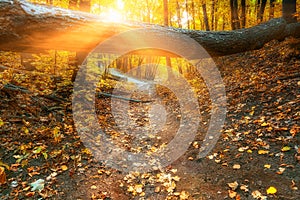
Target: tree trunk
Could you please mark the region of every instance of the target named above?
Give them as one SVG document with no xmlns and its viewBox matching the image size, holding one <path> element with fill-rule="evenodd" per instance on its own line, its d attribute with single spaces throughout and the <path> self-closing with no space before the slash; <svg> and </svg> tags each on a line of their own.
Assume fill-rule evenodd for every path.
<svg viewBox="0 0 300 200">
<path fill-rule="evenodd" d="M 274 18 L 274 6 L 275 0 L 270 0 L 270 5 L 269 16 L 269 20 L 273 18 Z"/>
<path fill-rule="evenodd" d="M 215 4 L 214 0 L 212 0 L 211 13 L 211 30 L 215 30 L 214 26 L 215 14 Z"/>
<path fill-rule="evenodd" d="M 188 1 L 186 0 L 185 2 L 186 12 L 187 17 L 186 15 L 187 19 L 187 29 L 190 29 L 190 23 L 189 18 L 189 14 Z"/>
<path fill-rule="evenodd" d="M 168 0 L 163 0 L 163 7 L 164 13 L 163 11 L 164 16 L 163 14 L 164 18 L 164 25 L 167 26 L 169 25 L 168 18 L 169 18 L 168 15 L 169 11 L 168 10 Z"/>
<path fill-rule="evenodd" d="M 259 22 L 262 22 L 263 21 L 263 17 L 264 13 L 267 0 L 262 0 L 261 3 L 260 9 L 259 12 Z"/>
<path fill-rule="evenodd" d="M 283 0 L 282 3 L 282 14 L 283 18 L 288 22 L 286 23 L 293 23 L 297 22 L 296 11 L 296 0 Z"/>
<path fill-rule="evenodd" d="M 196 29 L 196 24 L 195 11 L 195 7 L 194 0 L 192 0 L 191 5 L 192 19 L 192 29 L 196 30 L 194 29 Z"/>
<path fill-rule="evenodd" d="M 213 30 L 218 30 L 218 25 L 219 17 L 218 6 L 216 6 L 215 9 L 215 18 L 214 16 L 215 20 L 214 18 L 215 23 L 214 27 L 215 29 Z M 217 0 L 216 0 L 216 4 L 218 4 Z"/>
<path fill-rule="evenodd" d="M 0 50 L 16 51 L 23 52 L 33 52 L 35 53 L 52 49 L 88 53 L 94 49 L 98 44 L 117 34 L 130 30 L 142 30 L 142 34 L 138 35 L 139 38 L 124 40 L 117 50 L 113 48 L 102 49 L 107 53 L 117 53 L 118 50 L 122 52 L 128 47 L 132 46 L 138 41 L 143 41 L 147 46 L 147 42 L 151 45 L 154 41 L 149 40 L 147 34 L 155 35 L 159 40 L 169 36 L 178 40 L 176 41 L 182 41 L 182 35 L 186 35 L 192 38 L 206 49 L 211 56 L 219 56 L 232 54 L 261 48 L 266 43 L 274 39 L 282 39 L 288 36 L 300 37 L 300 23 L 287 24 L 283 18 L 273 19 L 265 23 L 250 28 L 233 31 L 202 31 L 190 30 L 139 23 L 132 24 L 128 23 L 109 23 L 101 20 L 98 16 L 82 12 L 65 10 L 61 8 L 57 8 L 50 6 L 38 5 L 23 1 L 0 0 Z M 153 54 L 161 56 L 177 56 L 161 50 L 151 51 L 135 52 L 138 54 Z M 194 52 L 189 45 L 178 44 L 178 48 L 185 50 L 190 52 L 190 58 L 199 58 L 198 52 Z M 166 35 L 165 31 L 171 34 Z"/>
<path fill-rule="evenodd" d="M 179 4 L 178 0 L 176 0 L 176 7 L 177 19 L 178 27 L 181 28 L 182 28 L 181 21 L 180 7 Z"/>
<path fill-rule="evenodd" d="M 168 76 L 168 80 L 170 81 L 174 80 L 174 76 L 172 71 L 172 67 L 171 58 L 170 57 L 166 57 L 167 72 Z"/>
<path fill-rule="evenodd" d="M 245 28 L 246 24 L 246 0 L 241 0 L 242 14 L 241 13 L 242 26 L 240 27 Z"/>
<path fill-rule="evenodd" d="M 257 21 L 259 21 L 260 11 L 261 0 L 257 0 L 256 3 L 256 9 Z"/>
<path fill-rule="evenodd" d="M 232 30 L 235 30 L 240 28 L 240 26 L 238 14 L 238 4 L 237 0 L 230 0 L 231 16 L 231 20 Z"/>
<path fill-rule="evenodd" d="M 206 30 L 207 31 L 209 31 L 210 30 L 209 25 L 207 13 L 206 4 L 203 4 L 202 7 L 203 12 L 204 22 Z"/>
</svg>

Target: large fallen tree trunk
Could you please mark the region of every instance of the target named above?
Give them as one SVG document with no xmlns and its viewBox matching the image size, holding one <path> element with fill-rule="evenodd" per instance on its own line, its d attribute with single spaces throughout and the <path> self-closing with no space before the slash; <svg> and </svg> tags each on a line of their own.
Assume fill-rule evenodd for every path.
<svg viewBox="0 0 300 200">
<path fill-rule="evenodd" d="M 0 0 L 0 50 L 22 51 L 33 52 L 50 49 L 65 50 L 80 52 L 89 52 L 97 46 L 101 42 L 119 33 L 140 28 L 146 28 L 158 34 L 164 34 L 165 30 L 187 35 L 192 38 L 205 48 L 211 56 L 219 56 L 232 54 L 261 48 L 266 43 L 274 39 L 280 40 L 288 36 L 300 37 L 300 23 L 288 24 L 281 18 L 271 20 L 263 24 L 258 25 L 251 28 L 232 31 L 202 31 L 179 29 L 154 25 L 138 23 L 115 23 L 106 21 L 95 15 L 43 5 L 32 4 L 23 0 Z M 163 55 L 168 53 L 162 52 L 157 51 L 156 54 Z M 111 49 L 107 49 L 107 53 L 116 53 Z M 126 40 L 123 44 L 119 44 L 126 46 Z M 166 38 L 166 35 L 161 36 Z"/>
</svg>

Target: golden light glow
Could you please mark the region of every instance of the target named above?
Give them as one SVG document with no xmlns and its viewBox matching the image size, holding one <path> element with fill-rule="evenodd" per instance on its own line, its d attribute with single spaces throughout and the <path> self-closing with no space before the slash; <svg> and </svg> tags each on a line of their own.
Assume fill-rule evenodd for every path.
<svg viewBox="0 0 300 200">
<path fill-rule="evenodd" d="M 117 0 L 117 8 L 121 10 L 124 8 L 124 4 L 123 0 Z"/>
<path fill-rule="evenodd" d="M 98 3 L 94 4 L 93 4 L 91 9 L 93 14 L 98 14 L 100 17 L 102 19 L 109 22 L 119 22 L 123 21 L 124 17 L 123 8 L 124 10 L 124 4 L 123 0 L 116 0 L 114 6 L 109 8 L 104 6 L 99 5 Z"/>
<path fill-rule="evenodd" d="M 110 8 L 112 9 L 107 10 L 109 11 L 101 14 L 102 16 L 103 14 L 103 18 L 108 21 L 111 22 L 121 22 L 123 19 L 122 14 L 118 11 L 114 9 Z"/>
</svg>

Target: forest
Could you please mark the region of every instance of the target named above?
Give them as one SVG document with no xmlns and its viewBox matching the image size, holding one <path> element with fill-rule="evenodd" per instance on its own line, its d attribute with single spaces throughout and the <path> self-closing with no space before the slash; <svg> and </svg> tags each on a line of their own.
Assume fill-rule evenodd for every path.
<svg viewBox="0 0 300 200">
<path fill-rule="evenodd" d="M 296 0 L 145 0 L 139 1 L 114 0 L 0 0 L 0 199 L 98 199 L 107 200 L 148 199 L 168 200 L 245 199 L 300 199 L 300 194 L 300 25 L 300 3 Z"/>
</svg>

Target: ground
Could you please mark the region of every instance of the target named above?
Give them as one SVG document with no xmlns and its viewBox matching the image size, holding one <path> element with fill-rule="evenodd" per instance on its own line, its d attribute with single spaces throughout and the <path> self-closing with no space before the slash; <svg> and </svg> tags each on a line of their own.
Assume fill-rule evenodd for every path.
<svg viewBox="0 0 300 200">
<path fill-rule="evenodd" d="M 71 91 L 69 87 L 60 90 L 54 98 L 40 96 L 36 97 L 18 89 L 1 87 L 0 122 L 0 168 L 0 195 L 1 199 L 113 199 L 121 200 L 132 199 L 290 199 L 300 199 L 300 89 L 300 40 L 290 39 L 280 42 L 274 41 L 265 45 L 262 49 L 215 59 L 226 87 L 227 111 L 226 121 L 217 145 L 205 158 L 197 159 L 200 145 L 203 138 L 202 132 L 208 128 L 204 125 L 199 127 L 199 133 L 184 155 L 168 166 L 148 173 L 124 172 L 108 167 L 102 161 L 97 161 L 82 142 L 74 127 L 71 103 Z M 175 111 L 168 116 L 165 129 L 170 132 L 145 142 L 152 147 L 143 151 L 148 151 L 169 140 L 178 127 L 178 104 L 165 88 L 158 88 L 158 93 L 164 103 Z M 101 97 L 96 100 L 97 114 L 101 117 L 101 127 L 110 131 L 114 124 L 109 109 L 110 99 Z M 143 140 L 120 133 L 111 131 L 111 136 L 117 138 L 121 145 L 133 151 Z M 199 89 L 197 93 L 199 97 L 200 108 L 203 112 L 203 124 L 209 121 L 210 102 L 205 98 L 207 91 Z M 149 122 L 143 117 L 150 103 L 130 103 L 131 109 L 140 109 L 137 121 L 142 125 Z M 40 189 L 34 190 L 32 184 L 39 179 L 45 180 Z M 61 102 L 58 96 L 69 101 Z"/>
</svg>

